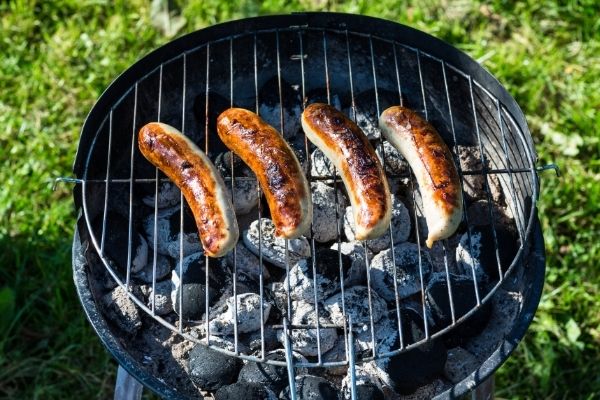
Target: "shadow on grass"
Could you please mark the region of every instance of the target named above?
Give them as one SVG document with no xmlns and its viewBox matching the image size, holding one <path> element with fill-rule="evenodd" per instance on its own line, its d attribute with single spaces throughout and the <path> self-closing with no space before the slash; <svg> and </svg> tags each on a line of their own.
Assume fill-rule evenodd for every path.
<svg viewBox="0 0 600 400">
<path fill-rule="evenodd" d="M 71 261 L 71 236 L 55 236 L 57 237 L 21 236 L 0 238 L 0 312 L 2 316 L 0 330 L 0 398 L 27 398 L 62 399 L 71 397 L 86 398 L 111 398 L 116 368 L 85 318 L 73 284 Z"/>
</svg>

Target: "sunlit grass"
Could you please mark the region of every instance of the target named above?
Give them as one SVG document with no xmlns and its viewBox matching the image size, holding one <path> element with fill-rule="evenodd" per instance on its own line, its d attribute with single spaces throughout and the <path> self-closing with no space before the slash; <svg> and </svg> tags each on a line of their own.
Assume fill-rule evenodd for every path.
<svg viewBox="0 0 600 400">
<path fill-rule="evenodd" d="M 539 311 L 523 343 L 498 374 L 497 395 L 503 398 L 591 399 L 600 396 L 600 240 L 600 9 L 594 0 L 561 2 L 545 1 L 475 3 L 466 1 L 412 1 L 401 4 L 390 0 L 341 2 L 270 0 L 265 2 L 208 0 L 172 9 L 170 28 L 157 25 L 150 2 L 61 1 L 53 2 L 0 2 L 0 161 L 0 293 L 0 398 L 111 398 L 115 366 L 82 314 L 72 282 L 70 248 L 75 219 L 69 187 L 63 184 L 53 193 L 49 183 L 54 177 L 70 175 L 81 124 L 93 103 L 112 80 L 138 58 L 177 35 L 233 18 L 302 10 L 333 10 L 377 16 L 405 23 L 446 40 L 478 60 L 504 84 L 524 110 L 536 142 L 540 163 L 556 162 L 564 172 L 560 179 L 547 172 L 541 176 L 540 214 L 547 248 L 547 281 Z"/>
</svg>

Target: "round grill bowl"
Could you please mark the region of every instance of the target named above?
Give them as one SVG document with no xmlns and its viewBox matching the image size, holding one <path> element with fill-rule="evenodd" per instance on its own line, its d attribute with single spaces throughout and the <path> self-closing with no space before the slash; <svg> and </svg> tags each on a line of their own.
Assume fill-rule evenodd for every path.
<svg viewBox="0 0 600 400">
<path fill-rule="evenodd" d="M 510 331 L 477 371 L 439 396 L 450 397 L 461 395 L 489 376 L 507 357 L 521 339 L 532 318 L 540 298 L 544 275 L 543 240 L 535 209 L 538 192 L 535 151 L 523 114 L 516 103 L 494 77 L 463 53 L 441 41 L 416 30 L 390 22 L 368 17 L 327 13 L 310 13 L 247 19 L 218 25 L 182 37 L 154 51 L 136 63 L 113 82 L 90 112 L 82 131 L 74 171 L 81 183 L 74 190 L 75 204 L 82 212 L 74 242 L 73 261 L 76 285 L 86 313 L 106 347 L 131 374 L 163 397 L 179 397 L 177 390 L 152 374 L 128 350 L 128 341 L 119 338 L 98 308 L 99 294 L 95 292 L 90 270 L 107 267 L 120 284 L 129 284 L 129 273 L 117 276 L 111 269 L 112 263 L 102 254 L 110 189 L 120 184 L 129 190 L 130 231 L 134 213 L 131 201 L 134 184 L 151 182 L 159 175 L 145 166 L 131 139 L 143 124 L 158 119 L 177 127 L 208 150 L 209 155 L 225 150 L 211 130 L 212 109 L 234 105 L 257 111 L 265 96 L 258 90 L 273 80 L 282 103 L 281 81 L 301 84 L 301 95 L 324 101 L 338 101 L 352 112 L 364 103 L 374 105 L 376 113 L 399 102 L 418 111 L 433 123 L 453 150 L 460 145 L 480 148 L 483 170 L 469 172 L 485 175 L 487 199 L 491 204 L 488 176 L 497 176 L 521 246 L 509 265 L 499 265 L 500 276 L 493 288 L 481 295 L 480 304 L 456 322 L 431 336 L 440 336 L 473 314 L 481 305 L 490 302 L 497 288 L 508 288 L 521 294 L 521 307 Z M 269 123 L 284 131 L 291 124 L 282 115 Z M 91 223 L 99 218 L 103 221 L 101 231 Z M 89 252 L 96 252 L 101 257 L 89 257 Z M 496 249 L 503 245 L 494 239 Z M 222 95 L 215 101 L 214 92 Z"/>
</svg>

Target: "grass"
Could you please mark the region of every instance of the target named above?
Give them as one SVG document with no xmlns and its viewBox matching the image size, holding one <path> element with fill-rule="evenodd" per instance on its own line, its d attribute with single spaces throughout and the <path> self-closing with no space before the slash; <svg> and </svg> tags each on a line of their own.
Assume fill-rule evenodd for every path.
<svg viewBox="0 0 600 400">
<path fill-rule="evenodd" d="M 170 27 L 153 25 L 154 4 L 143 1 L 0 1 L 0 183 L 0 398 L 110 398 L 116 365 L 100 344 L 81 311 L 72 283 L 70 247 L 75 218 L 69 186 L 61 185 L 53 193 L 49 181 L 58 176 L 70 176 L 80 128 L 87 112 L 112 79 L 143 55 L 175 36 L 219 22 L 246 16 L 306 10 L 333 10 L 377 16 L 405 23 L 439 37 L 464 50 L 499 78 L 524 110 L 536 142 L 540 163 L 556 162 L 564 172 L 562 178 L 543 173 L 539 206 L 547 249 L 547 280 L 541 304 L 525 340 L 497 375 L 497 396 L 501 398 L 600 399 L 600 166 L 600 8 L 595 0 L 506 2 L 497 0 L 487 4 L 447 0 L 407 1 L 400 5 L 388 0 L 343 3 L 318 0 L 269 0 L 265 2 L 209 0 L 192 4 L 170 4 L 173 11 Z"/>
</svg>

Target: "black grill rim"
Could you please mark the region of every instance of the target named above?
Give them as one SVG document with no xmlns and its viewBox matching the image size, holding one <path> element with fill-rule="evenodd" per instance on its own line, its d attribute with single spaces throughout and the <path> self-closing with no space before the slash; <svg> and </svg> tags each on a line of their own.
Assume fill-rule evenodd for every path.
<svg viewBox="0 0 600 400">
<path fill-rule="evenodd" d="M 109 113 L 111 106 L 119 100 L 120 96 L 133 86 L 137 80 L 163 63 L 179 55 L 190 48 L 189 43 L 195 43 L 197 47 L 204 43 L 251 31 L 268 28 L 274 29 L 305 26 L 326 29 L 350 30 L 378 36 L 389 39 L 401 37 L 403 42 L 441 59 L 470 75 L 503 104 L 523 133 L 534 164 L 537 162 L 537 156 L 523 112 L 512 97 L 493 75 L 463 52 L 443 41 L 419 30 L 387 20 L 359 15 L 339 13 L 324 13 L 317 12 L 257 17 L 227 22 L 187 34 L 162 46 L 146 55 L 117 77 L 102 94 L 87 116 L 80 135 L 80 142 L 72 170 L 79 179 L 83 176 L 87 155 L 98 128 Z M 537 175 L 534 185 L 538 186 Z"/>
<path fill-rule="evenodd" d="M 143 57 L 115 79 L 100 97 L 87 116 L 81 131 L 79 145 L 72 170 L 78 178 L 84 177 L 89 152 L 96 136 L 98 128 L 109 113 L 112 105 L 118 102 L 139 79 L 160 65 L 178 56 L 191 48 L 189 43 L 194 43 L 196 48 L 207 42 L 262 29 L 288 29 L 292 27 L 355 31 L 392 40 L 401 37 L 402 42 L 441 59 L 470 76 L 501 102 L 521 131 L 526 142 L 525 151 L 534 165 L 538 160 L 533 141 L 522 111 L 516 102 L 494 76 L 463 52 L 439 39 L 418 30 L 387 20 L 359 15 L 336 13 L 313 12 L 250 18 L 223 23 L 188 34 L 162 46 Z M 491 356 L 472 374 L 436 398 L 453 398 L 468 392 L 492 374 L 508 357 L 522 338 L 532 319 L 540 299 L 544 280 L 545 262 L 542 232 L 537 216 L 537 210 L 534 204 L 529 221 L 529 229 L 526 233 L 531 248 L 526 261 L 531 266 L 525 274 L 529 279 L 525 289 L 523 305 L 510 333 Z M 88 284 L 86 270 L 80 261 L 76 261 L 76 247 L 81 251 L 81 242 L 76 231 L 73 253 L 74 277 L 79 296 L 87 316 L 103 343 L 111 353 L 128 372 L 160 395 L 172 398 L 181 398 L 180 394 L 147 372 L 131 358 L 110 332 L 95 303 Z M 80 210 L 82 206 L 81 185 L 76 185 L 74 191 L 75 206 Z M 539 180 L 537 174 L 532 170 L 534 195 L 533 202 L 537 201 L 539 190 Z M 78 223 L 83 223 L 80 215 Z"/>
</svg>

